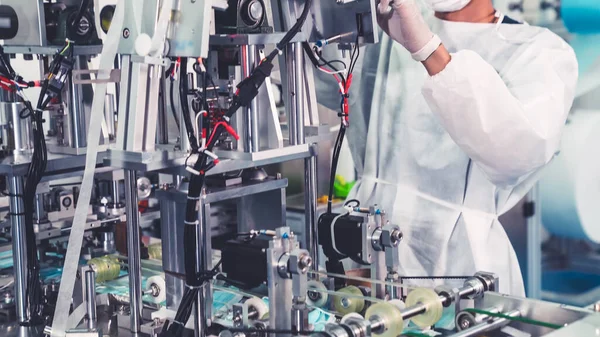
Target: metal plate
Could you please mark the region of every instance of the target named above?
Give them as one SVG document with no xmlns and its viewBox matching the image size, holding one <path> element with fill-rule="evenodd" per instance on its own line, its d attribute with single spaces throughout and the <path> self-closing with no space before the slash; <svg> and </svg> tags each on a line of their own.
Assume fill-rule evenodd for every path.
<svg viewBox="0 0 600 337">
<path fill-rule="evenodd" d="M 210 28 L 210 23 L 212 16 L 212 1 L 197 1 L 180 1 L 180 14 L 175 34 L 169 41 L 169 56 L 196 57 L 208 57 L 208 52 Z"/>
<path fill-rule="evenodd" d="M 152 153 L 144 153 L 144 158 L 140 154 L 132 153 L 126 153 L 122 151 L 113 151 L 109 150 L 104 165 L 116 168 L 128 169 L 145 172 L 157 171 L 180 170 L 179 174 L 188 175 L 183 166 L 188 155 L 187 153 L 168 151 L 156 151 Z M 252 154 L 238 153 L 230 153 L 233 157 L 238 155 L 244 158 L 232 160 L 230 159 L 222 159 L 219 164 L 209 171 L 207 175 L 214 175 L 249 168 L 257 167 L 299 159 L 307 158 L 312 155 L 310 148 L 306 145 L 285 147 L 277 150 L 263 151 Z M 217 152 L 220 157 L 224 152 Z"/>
<path fill-rule="evenodd" d="M 303 31 L 310 31 L 308 41 L 313 42 L 349 32 L 357 32 L 357 14 L 362 17 L 362 26 L 364 33 L 364 37 L 361 42 L 364 43 L 374 43 L 378 42 L 378 28 L 375 16 L 376 10 L 375 0 L 357 0 L 353 1 L 323 0 L 313 0 L 311 11 L 304 25 Z M 286 27 L 291 27 L 296 21 L 296 19 L 302 11 L 305 1 L 303 0 L 297 0 L 279 1 L 271 0 L 271 4 L 274 8 L 281 7 L 281 12 L 288 14 L 282 19 Z M 348 43 L 355 42 L 356 36 L 351 35 L 341 39 L 339 42 Z M 282 27 L 277 27 L 278 31 Z"/>
<path fill-rule="evenodd" d="M 233 34 L 229 35 L 225 34 L 215 35 L 210 35 L 209 44 L 212 46 L 217 46 L 222 45 L 227 46 L 250 45 L 269 45 L 278 43 L 286 33 L 274 33 L 272 34 Z M 293 38 L 291 42 L 300 42 L 306 40 L 304 34 L 300 33 Z"/>
<path fill-rule="evenodd" d="M 86 156 L 84 155 L 78 155 L 76 156 L 50 153 L 48 153 L 48 161 L 45 173 L 47 175 L 54 173 L 65 171 L 72 171 L 81 170 L 85 166 Z M 31 154 L 23 155 L 5 157 L 0 159 L 0 174 L 3 174 L 11 176 L 18 176 L 26 174 L 31 158 Z M 101 164 L 104 158 L 102 153 L 100 153 L 97 159 L 97 163 Z"/>
<path fill-rule="evenodd" d="M 17 15 L 18 21 L 18 30 L 17 34 L 13 39 L 7 40 L 3 40 L 3 45 L 37 46 L 45 46 L 47 42 L 46 39 L 46 30 L 43 0 L 0 0 L 0 4 L 9 6 L 13 8 Z M 5 50 L 8 54 L 13 52 Z"/>
<path fill-rule="evenodd" d="M 584 309 L 548 302 L 510 296 L 492 292 L 486 292 L 481 300 L 476 307 L 480 309 L 499 308 L 501 312 L 507 312 L 515 309 L 520 311 L 523 317 L 539 321 L 560 325 L 570 324 L 582 319 L 592 313 L 591 311 Z M 518 322 L 514 322 L 510 325 L 515 328 L 529 333 L 535 336 L 541 336 L 553 332 L 553 329 Z M 572 334 L 571 336 L 589 336 L 585 334 Z M 560 329 L 556 332 L 563 330 L 564 329 Z"/>
<path fill-rule="evenodd" d="M 63 47 L 59 46 L 46 46 L 24 45 L 5 45 L 4 48 L 5 53 L 12 54 L 30 54 L 49 55 L 53 55 Z M 93 45 L 89 46 L 72 46 L 73 54 L 76 55 L 96 55 L 101 53 L 102 49 L 102 45 Z M 11 40 L 6 41 L 6 43 L 10 43 Z"/>
<path fill-rule="evenodd" d="M 268 179 L 264 181 L 245 183 L 244 184 L 227 187 L 219 187 L 207 188 L 207 193 L 206 198 L 202 200 L 206 204 L 243 197 L 244 196 L 257 194 L 287 187 L 288 183 L 288 179 Z M 172 191 L 166 191 L 158 190 L 156 193 L 156 197 L 160 199 L 169 199 L 169 200 L 185 202 L 187 200 L 187 196 L 186 192 L 174 190 Z"/>
</svg>

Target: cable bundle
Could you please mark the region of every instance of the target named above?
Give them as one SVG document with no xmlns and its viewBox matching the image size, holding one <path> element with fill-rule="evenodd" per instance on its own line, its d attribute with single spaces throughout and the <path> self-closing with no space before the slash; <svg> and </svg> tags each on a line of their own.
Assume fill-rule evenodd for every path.
<svg viewBox="0 0 600 337">
<path fill-rule="evenodd" d="M 56 54 L 51 64 L 48 76 L 44 79 L 41 92 L 35 109 L 22 91 L 23 88 L 37 86 L 36 82 L 26 82 L 15 73 L 6 58 L 3 50 L 0 46 L 0 71 L 3 76 L 0 80 L 3 88 L 11 91 L 15 91 L 25 104 L 25 108 L 19 114 L 22 119 L 31 118 L 33 135 L 33 151 L 27 172 L 23 195 L 19 196 L 23 199 L 24 213 L 19 215 L 23 215 L 25 219 L 25 235 L 27 250 L 27 284 L 26 299 L 29 310 L 30 318 L 24 325 L 36 325 L 42 323 L 43 297 L 39 276 L 40 266 L 37 252 L 36 239 L 33 225 L 34 221 L 33 217 L 37 185 L 39 184 L 47 166 L 47 150 L 43 126 L 43 112 L 52 99 L 58 96 L 72 68 L 72 63 L 68 58 L 72 58 L 72 49 L 69 40 L 61 52 Z M 70 53 L 67 58 L 64 54 L 68 49 Z M 3 82 L 8 80 L 8 85 Z"/>
<path fill-rule="evenodd" d="M 198 213 L 196 208 L 204 183 L 206 172 L 218 163 L 218 159 L 212 154 L 212 150 L 223 132 L 234 133 L 228 122 L 240 107 L 249 105 L 256 96 L 260 87 L 271 72 L 273 67 L 272 62 L 284 46 L 288 44 L 300 30 L 308 15 L 313 0 L 307 0 L 301 15 L 297 22 L 284 36 L 280 42 L 276 45 L 276 49 L 263 59 L 247 78 L 239 83 L 231 105 L 220 121 L 214 125 L 211 135 L 207 135 L 208 139 L 205 147 L 200 149 L 193 131 L 187 100 L 188 86 L 186 73 L 187 69 L 187 59 L 180 60 L 182 65 L 180 92 L 184 122 L 192 150 L 192 154 L 199 154 L 195 164 L 187 171 L 194 172 L 190 178 L 186 209 L 184 236 L 184 257 L 185 263 L 187 288 L 185 292 L 175 318 L 170 324 L 166 324 L 161 336 L 165 337 L 172 336 L 180 336 L 192 312 L 198 293 L 205 283 L 216 276 L 219 265 L 209 271 L 197 271 L 198 260 L 197 251 L 201 249 L 202 243 L 197 241 L 196 231 L 198 224 Z M 190 119 L 189 124 L 186 119 Z M 209 161 L 210 156 L 213 160 Z"/>
</svg>

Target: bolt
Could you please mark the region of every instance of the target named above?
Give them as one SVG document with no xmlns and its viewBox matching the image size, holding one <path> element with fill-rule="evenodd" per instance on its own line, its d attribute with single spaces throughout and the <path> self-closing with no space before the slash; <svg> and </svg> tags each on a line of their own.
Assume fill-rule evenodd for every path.
<svg viewBox="0 0 600 337">
<path fill-rule="evenodd" d="M 281 173 L 277 173 L 276 175 L 276 179 L 281 179 L 282 177 Z"/>
<path fill-rule="evenodd" d="M 391 241 L 393 245 L 397 245 L 403 238 L 403 233 L 399 230 L 393 230 L 391 234 Z"/>
<path fill-rule="evenodd" d="M 466 319 L 464 319 L 460 321 L 460 326 L 462 329 L 463 330 L 468 329 L 470 326 L 470 322 Z"/>
<path fill-rule="evenodd" d="M 126 27 L 123 31 L 123 33 L 122 33 L 124 38 L 126 39 L 130 37 L 130 30 L 127 28 Z"/>
<path fill-rule="evenodd" d="M 300 257 L 298 263 L 299 270 L 306 271 L 304 270 L 312 265 L 312 259 L 309 254 L 305 254 Z"/>
<path fill-rule="evenodd" d="M 351 303 L 349 299 L 347 298 L 342 298 L 341 300 L 341 304 L 344 308 L 348 308 L 349 307 Z"/>
<path fill-rule="evenodd" d="M 155 326 L 158 326 L 160 324 L 160 320 L 157 316 L 156 318 L 154 318 L 153 322 Z"/>
</svg>

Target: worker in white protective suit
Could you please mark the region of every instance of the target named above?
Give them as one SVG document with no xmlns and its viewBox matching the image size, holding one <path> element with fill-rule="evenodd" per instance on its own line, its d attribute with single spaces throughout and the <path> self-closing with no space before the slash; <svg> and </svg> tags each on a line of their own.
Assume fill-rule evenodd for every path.
<svg viewBox="0 0 600 337">
<path fill-rule="evenodd" d="M 562 39 L 546 29 L 518 23 L 496 12 L 490 0 L 424 0 L 436 13 L 427 24 L 415 0 L 381 0 L 378 6 L 378 21 L 384 32 L 380 43 L 364 48 L 358 61 L 350 94 L 350 124 L 347 134 L 359 179 L 348 199 L 358 199 L 363 206 L 377 204 L 387 212 L 387 218 L 403 230 L 404 238 L 400 245 L 400 276 L 469 276 L 478 271 L 494 272 L 499 276 L 500 292 L 524 296 L 523 281 L 516 255 L 498 217 L 517 203 L 533 185 L 540 171 L 553 157 L 559 148 L 560 136 L 573 100 L 578 71 L 574 52 Z M 318 89 L 320 102 L 328 101 L 321 81 Z M 339 95 L 332 102 L 332 109 L 339 105 Z"/>
</svg>

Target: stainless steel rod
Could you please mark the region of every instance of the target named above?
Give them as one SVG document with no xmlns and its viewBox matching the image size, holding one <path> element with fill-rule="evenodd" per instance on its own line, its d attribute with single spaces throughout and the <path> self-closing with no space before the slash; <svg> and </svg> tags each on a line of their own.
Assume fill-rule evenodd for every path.
<svg viewBox="0 0 600 337">
<path fill-rule="evenodd" d="M 96 291 L 95 274 L 94 270 L 85 270 L 86 300 L 86 309 L 88 317 L 88 321 L 87 323 L 88 329 L 92 330 L 96 328 L 97 317 L 96 308 Z"/>
<path fill-rule="evenodd" d="M 304 51 L 302 47 L 302 42 L 296 42 L 294 45 L 294 71 L 295 75 L 294 90 L 295 95 L 293 104 L 296 106 L 296 116 L 295 114 L 296 121 L 295 125 L 296 129 L 296 144 L 304 144 L 305 140 L 304 131 L 304 84 L 303 80 L 304 66 Z"/>
<path fill-rule="evenodd" d="M 304 160 L 305 170 L 304 174 L 305 180 L 305 244 L 306 248 L 310 253 L 313 260 L 312 268 L 317 271 L 319 267 L 319 250 L 317 224 L 317 163 L 316 156 L 312 156 Z"/>
<path fill-rule="evenodd" d="M 28 320 L 28 310 L 26 301 L 27 283 L 27 266 L 25 232 L 24 206 L 22 197 L 24 184 L 23 177 L 15 176 L 10 176 L 8 180 L 8 191 L 10 196 L 9 203 L 11 227 L 14 273 L 14 293 L 16 304 L 16 310 L 18 322 L 22 323 Z"/>
<path fill-rule="evenodd" d="M 73 80 L 73 75 L 69 75 L 69 93 L 68 97 L 70 125 L 71 125 L 71 142 L 70 146 L 73 148 L 82 148 L 87 147 L 87 129 L 85 107 L 83 100 L 83 84 L 75 84 Z M 75 59 L 75 69 L 87 69 L 87 56 L 77 56 Z M 81 79 L 89 79 L 89 75 L 84 75 Z"/>
<path fill-rule="evenodd" d="M 135 171 L 131 170 L 125 170 L 125 190 L 126 206 L 128 255 L 129 275 L 130 307 L 130 330 L 134 333 L 140 332 L 141 318 L 142 309 L 141 274 L 140 231 L 139 222 L 138 203 Z"/>
<path fill-rule="evenodd" d="M 246 109 L 244 133 L 244 152 L 256 152 L 259 150 L 258 127 L 258 102 L 257 98 L 254 98 Z M 256 61 L 256 46 L 252 45 L 246 45 L 241 47 L 242 49 L 243 74 L 244 78 L 248 77 L 255 67 Z"/>
</svg>

